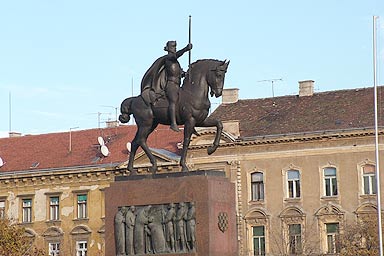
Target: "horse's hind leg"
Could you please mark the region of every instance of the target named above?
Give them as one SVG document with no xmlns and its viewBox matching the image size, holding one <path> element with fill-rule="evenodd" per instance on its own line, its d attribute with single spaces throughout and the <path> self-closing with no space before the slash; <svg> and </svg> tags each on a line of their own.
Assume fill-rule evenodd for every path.
<svg viewBox="0 0 384 256">
<path fill-rule="evenodd" d="M 134 170 L 133 162 L 134 164 L 134 158 L 137 150 L 139 146 L 137 142 L 136 141 L 136 136 L 135 138 L 131 144 L 131 149 L 129 157 L 128 165 L 127 168 L 129 172 L 130 170 L 131 175 L 136 175 L 138 171 Z"/>
<path fill-rule="evenodd" d="M 147 144 L 147 139 L 150 133 L 152 133 L 155 128 L 156 128 L 158 124 L 153 122 L 152 126 L 147 125 L 143 126 L 142 125 L 138 125 L 138 130 L 136 134 L 135 140 L 136 140 L 139 146 L 141 146 L 144 151 L 148 157 L 152 165 L 149 170 L 154 174 L 156 173 L 157 167 L 157 163 L 156 159 L 151 152 Z"/>
</svg>

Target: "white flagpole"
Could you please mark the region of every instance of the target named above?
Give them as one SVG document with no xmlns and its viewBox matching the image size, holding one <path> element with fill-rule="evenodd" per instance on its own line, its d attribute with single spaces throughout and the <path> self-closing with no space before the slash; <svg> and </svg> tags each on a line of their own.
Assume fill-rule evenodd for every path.
<svg viewBox="0 0 384 256">
<path fill-rule="evenodd" d="M 380 173 L 379 156 L 379 151 L 378 116 L 378 103 L 377 80 L 377 74 L 376 55 L 377 57 L 376 50 L 376 22 L 379 16 L 373 16 L 373 56 L 374 90 L 374 99 L 375 121 L 375 144 L 376 170 L 377 204 L 378 223 L 379 245 L 380 256 L 383 256 L 383 243 L 382 232 L 381 203 Z"/>
</svg>

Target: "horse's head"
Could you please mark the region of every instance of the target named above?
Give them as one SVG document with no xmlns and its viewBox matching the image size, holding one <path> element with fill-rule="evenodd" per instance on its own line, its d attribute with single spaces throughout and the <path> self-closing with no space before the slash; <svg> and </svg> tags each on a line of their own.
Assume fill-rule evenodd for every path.
<svg viewBox="0 0 384 256">
<path fill-rule="evenodd" d="M 217 66 L 208 73 L 207 81 L 211 89 L 210 94 L 212 98 L 213 94 L 216 98 L 221 96 L 223 91 L 225 75 L 226 71 L 230 62 L 229 60 L 228 63 L 225 59 L 224 61 L 219 61 Z"/>
</svg>

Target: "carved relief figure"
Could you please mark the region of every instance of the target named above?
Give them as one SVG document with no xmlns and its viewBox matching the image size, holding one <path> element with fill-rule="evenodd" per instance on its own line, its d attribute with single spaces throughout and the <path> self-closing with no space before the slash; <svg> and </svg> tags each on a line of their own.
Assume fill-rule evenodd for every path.
<svg viewBox="0 0 384 256">
<path fill-rule="evenodd" d="M 192 202 L 189 204 L 189 208 L 188 210 L 186 219 L 187 235 L 187 240 L 188 246 L 190 250 L 195 250 L 195 240 L 196 242 L 195 235 L 195 228 L 196 224 L 195 215 L 195 207 L 194 202 Z"/>
<path fill-rule="evenodd" d="M 174 203 L 170 203 L 168 207 L 168 210 L 166 214 L 164 219 L 165 229 L 165 237 L 167 244 L 169 252 L 175 252 L 175 242 L 174 223 L 176 214 L 175 205 Z"/>
<path fill-rule="evenodd" d="M 125 215 L 127 210 L 126 207 L 121 207 L 116 214 L 114 220 L 114 229 L 115 241 L 116 255 L 119 256 L 125 256 L 126 252 L 125 251 L 125 222 Z"/>
<path fill-rule="evenodd" d="M 152 206 L 148 205 L 139 210 L 136 217 L 135 221 L 134 230 L 134 245 L 135 253 L 138 254 L 144 254 L 145 252 L 146 237 L 145 234 L 145 227 L 148 223 L 148 217 L 149 211 L 151 207 Z"/>
<path fill-rule="evenodd" d="M 152 216 L 150 217 L 149 218 L 149 222 L 147 226 L 148 226 L 149 232 L 151 239 L 151 243 L 152 251 L 154 254 L 167 252 L 166 251 L 166 246 L 163 228 L 161 224 L 162 223 L 157 222 Z"/>
<path fill-rule="evenodd" d="M 187 210 L 186 206 L 184 202 L 180 202 L 178 208 L 176 215 L 176 241 L 178 245 L 178 251 L 182 252 L 186 252 L 187 251 L 186 242 L 185 223 L 186 216 L 187 212 Z"/>
<path fill-rule="evenodd" d="M 135 206 L 130 206 L 125 216 L 125 228 L 126 226 L 125 233 L 125 241 L 126 255 L 134 255 L 134 250 L 133 241 L 134 233 L 135 219 L 136 217 L 134 213 L 135 211 Z"/>
</svg>

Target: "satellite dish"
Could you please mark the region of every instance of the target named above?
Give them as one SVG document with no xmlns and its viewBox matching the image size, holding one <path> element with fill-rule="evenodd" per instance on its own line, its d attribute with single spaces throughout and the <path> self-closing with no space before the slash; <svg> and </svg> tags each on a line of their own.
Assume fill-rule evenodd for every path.
<svg viewBox="0 0 384 256">
<path fill-rule="evenodd" d="M 127 142 L 126 147 L 129 153 L 130 151 L 131 153 L 131 143 L 129 142 Z"/>
<path fill-rule="evenodd" d="M 0 158 L 0 166 L 1 168 L 4 164 L 4 163 L 1 157 Z"/>
<path fill-rule="evenodd" d="M 101 152 L 103 156 L 107 157 L 109 153 L 109 151 L 107 147 L 108 146 L 102 145 L 101 148 Z"/>
<path fill-rule="evenodd" d="M 98 140 L 99 145 L 104 146 L 105 144 L 104 139 L 100 136 L 99 135 Z"/>
</svg>

